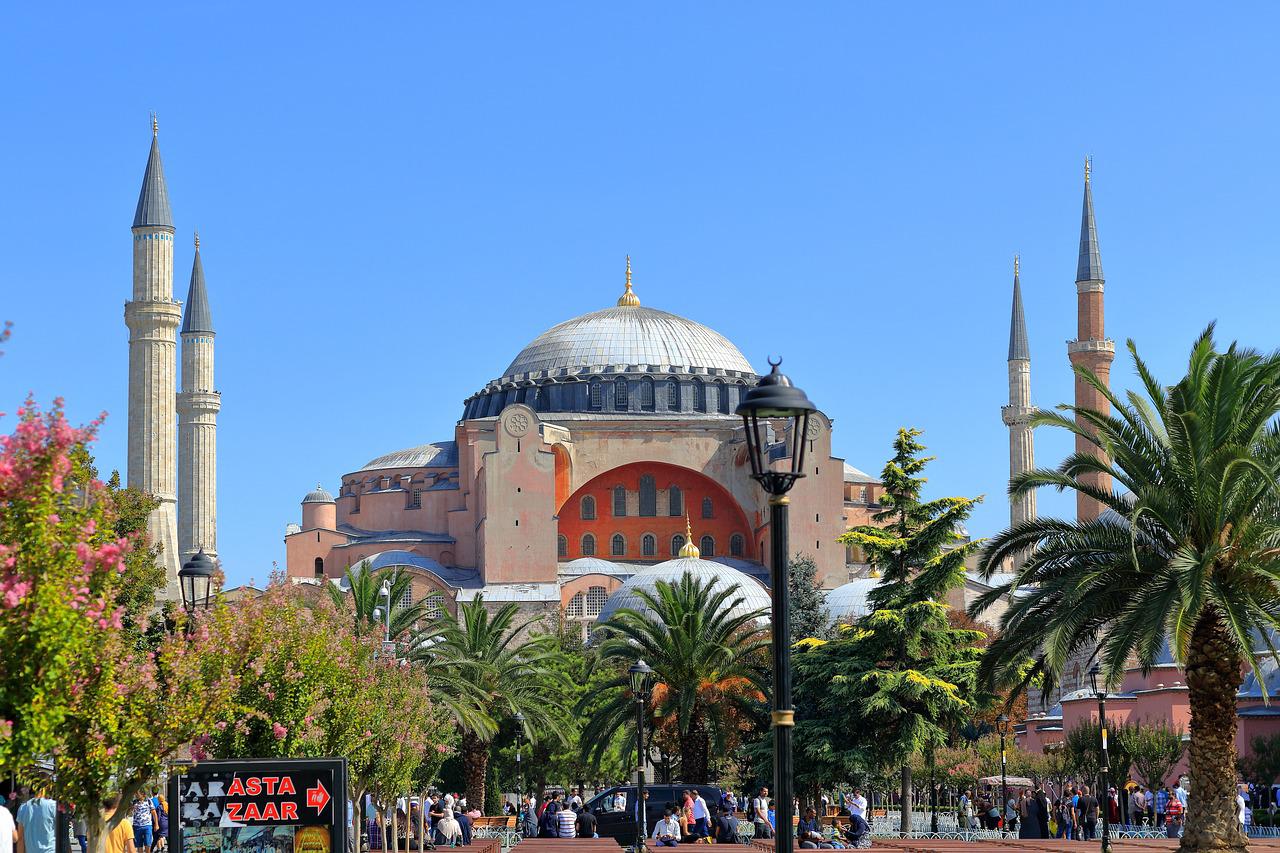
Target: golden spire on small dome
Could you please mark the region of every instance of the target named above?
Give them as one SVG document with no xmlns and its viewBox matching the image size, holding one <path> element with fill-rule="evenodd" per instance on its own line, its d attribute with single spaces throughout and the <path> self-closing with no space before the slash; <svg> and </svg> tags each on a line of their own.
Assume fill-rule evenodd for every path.
<svg viewBox="0 0 1280 853">
<path fill-rule="evenodd" d="M 638 297 L 632 289 L 630 255 L 626 255 L 625 289 L 624 293 L 617 301 L 617 305 L 621 307 L 640 307 L 640 301 Z"/>
<path fill-rule="evenodd" d="M 686 511 L 686 541 L 677 554 L 681 558 L 685 558 L 700 559 L 700 551 L 694 544 L 692 539 L 691 526 L 688 514 Z"/>
</svg>

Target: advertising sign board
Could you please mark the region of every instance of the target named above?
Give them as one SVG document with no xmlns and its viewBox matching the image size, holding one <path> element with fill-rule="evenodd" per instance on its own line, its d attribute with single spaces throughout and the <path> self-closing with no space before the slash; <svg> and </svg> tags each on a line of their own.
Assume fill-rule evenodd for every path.
<svg viewBox="0 0 1280 853">
<path fill-rule="evenodd" d="M 346 759 L 251 759 L 247 760 L 199 762 L 184 773 L 170 776 L 168 793 L 170 813 L 169 845 L 173 853 L 346 853 Z"/>
</svg>

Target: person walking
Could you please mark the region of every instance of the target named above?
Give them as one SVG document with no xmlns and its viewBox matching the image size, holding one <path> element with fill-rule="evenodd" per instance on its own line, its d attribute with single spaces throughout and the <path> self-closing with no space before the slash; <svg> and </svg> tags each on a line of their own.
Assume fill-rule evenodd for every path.
<svg viewBox="0 0 1280 853">
<path fill-rule="evenodd" d="M 1080 792 L 1078 803 L 1078 811 L 1080 823 L 1081 837 L 1087 841 L 1095 840 L 1099 805 L 1096 797 L 1092 795 L 1089 786 L 1082 786 Z"/>
<path fill-rule="evenodd" d="M 1170 798 L 1170 794 L 1167 786 L 1162 784 L 1155 793 L 1155 800 L 1154 804 L 1155 814 L 1155 826 L 1159 827 L 1165 825 L 1165 816 L 1167 809 L 1167 805 Z"/>
<path fill-rule="evenodd" d="M 1015 797 L 1012 793 L 1007 800 L 1004 807 L 1004 822 L 1003 831 L 1006 833 L 1011 833 L 1016 831 L 1019 824 L 1020 815 Z"/>
<path fill-rule="evenodd" d="M 694 789 L 692 803 L 692 815 L 694 822 L 694 833 L 697 838 L 708 838 L 710 834 L 710 811 L 707 803 L 700 791 Z"/>
<path fill-rule="evenodd" d="M 751 805 L 751 818 L 755 828 L 754 838 L 773 838 L 773 829 L 769 817 L 769 792 L 767 787 L 762 787 L 757 797 L 753 798 Z"/>
<path fill-rule="evenodd" d="M 1181 836 L 1185 811 L 1180 799 L 1175 796 L 1169 799 L 1166 808 L 1166 837 L 1173 839 L 1180 838 Z"/>
</svg>

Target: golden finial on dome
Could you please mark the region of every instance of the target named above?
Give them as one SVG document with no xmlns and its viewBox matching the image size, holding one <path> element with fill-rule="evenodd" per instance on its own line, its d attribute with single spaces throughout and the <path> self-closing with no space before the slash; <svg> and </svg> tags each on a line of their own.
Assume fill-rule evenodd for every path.
<svg viewBox="0 0 1280 853">
<path fill-rule="evenodd" d="M 686 541 L 677 554 L 681 558 L 685 558 L 700 559 L 700 551 L 694 544 L 692 539 L 691 526 L 688 514 L 686 511 Z"/>
<path fill-rule="evenodd" d="M 624 293 L 617 301 L 617 305 L 621 307 L 640 307 L 640 301 L 638 297 L 632 289 L 630 256 L 626 255 L 625 289 Z"/>
</svg>

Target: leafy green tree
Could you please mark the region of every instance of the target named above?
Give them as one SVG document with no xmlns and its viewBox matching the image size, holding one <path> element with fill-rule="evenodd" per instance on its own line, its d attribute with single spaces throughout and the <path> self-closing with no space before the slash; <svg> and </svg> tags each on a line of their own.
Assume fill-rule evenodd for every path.
<svg viewBox="0 0 1280 853">
<path fill-rule="evenodd" d="M 1280 732 L 1267 735 L 1255 735 L 1250 742 L 1251 757 L 1240 760 L 1241 775 L 1263 786 L 1270 786 L 1280 779 Z"/>
<path fill-rule="evenodd" d="M 790 634 L 793 639 L 830 637 L 832 632 L 831 620 L 826 610 L 825 595 L 818 581 L 816 564 L 812 557 L 806 554 L 797 554 L 790 560 L 788 581 L 790 594 L 791 629 Z"/>
<path fill-rule="evenodd" d="M 1091 780 L 1098 780 L 1101 763 L 1101 733 L 1097 720 L 1091 719 L 1081 722 L 1065 733 L 1062 750 L 1066 753 L 1070 775 L 1079 775 Z M 1128 778 L 1133 761 L 1129 740 L 1123 736 L 1125 727 L 1114 719 L 1108 719 L 1108 757 L 1111 783 L 1119 789 Z"/>
<path fill-rule="evenodd" d="M 391 567 L 377 571 L 371 569 L 369 561 L 365 560 L 355 569 L 348 568 L 344 573 L 349 591 L 344 591 L 334 584 L 325 584 L 329 594 L 336 607 L 352 610 L 357 631 L 364 633 L 372 632 L 385 633 L 393 640 L 400 639 L 425 617 L 425 603 L 417 602 L 406 605 L 402 603 L 405 595 L 411 588 L 411 575 Z M 381 592 L 384 583 L 389 584 L 389 601 L 391 605 L 389 629 L 384 608 L 388 606 L 387 598 Z"/>
<path fill-rule="evenodd" d="M 1275 590 L 1280 568 L 1280 435 L 1275 417 L 1280 410 L 1280 354 L 1265 355 L 1233 344 L 1224 352 L 1216 350 L 1212 324 L 1193 344 L 1186 375 L 1170 388 L 1160 384 L 1128 342 L 1143 389 L 1122 399 L 1087 369 L 1077 368 L 1079 379 L 1097 389 L 1112 404 L 1112 415 L 1081 407 L 1061 407 L 1074 416 L 1042 411 L 1034 422 L 1070 430 L 1093 448 L 1068 457 L 1058 469 L 1029 471 L 1011 481 L 1011 494 L 1020 495 L 1042 486 L 1069 489 L 1100 502 L 1109 510 L 1096 520 L 1034 519 L 999 534 L 983 554 L 981 568 L 990 576 L 1012 555 L 1027 554 L 1012 584 L 1020 588 L 983 663 L 983 679 L 1007 683 L 1024 657 L 1037 658 L 1037 668 L 1054 678 L 1073 655 L 1098 650 L 1107 683 L 1117 683 L 1135 655 L 1141 665 L 1152 666 L 1167 637 L 1177 660 L 1185 663 L 1191 713 L 1190 773 L 1196 784 L 1181 846 L 1186 849 L 1245 849 L 1246 841 L 1234 814 L 1236 692 L 1242 665 L 1254 665 L 1253 636 L 1269 637 L 1280 621 Z M 979 612 L 1008 589 L 998 588 L 974 603 L 970 612 Z M 1095 474 L 1111 476 L 1116 489 L 1100 488 L 1092 481 Z"/>
<path fill-rule="evenodd" d="M 958 496 L 922 502 L 923 471 L 932 457 L 923 457 L 919 430 L 900 428 L 894 442 L 895 455 L 883 469 L 885 509 L 873 517 L 880 526 L 864 526 L 848 531 L 840 541 L 858 545 L 883 579 L 869 597 L 874 611 L 837 635 L 831 643 L 817 644 L 796 657 L 796 691 L 801 711 L 796 732 L 797 748 L 806 760 L 847 767 L 867 765 L 881 769 L 900 767 L 904 831 L 908 830 L 912 790 L 911 755 L 944 747 L 951 735 L 991 699 L 976 690 L 975 678 L 983 633 L 950 625 L 946 594 L 963 581 L 964 560 L 980 543 L 967 541 L 958 532 L 978 500 Z M 875 732 L 875 737 L 849 738 L 850 731 Z"/>
<path fill-rule="evenodd" d="M 480 594 L 469 602 L 460 602 L 457 617 L 447 614 L 414 636 L 412 658 L 427 668 L 428 677 L 446 709 L 452 713 L 460 731 L 460 754 L 466 776 L 465 793 L 469 803 L 484 804 L 490 748 L 501 723 L 521 713 L 526 738 L 541 734 L 556 737 L 557 709 L 564 707 L 565 686 L 555 679 L 554 660 L 559 653 L 553 635 L 528 633 L 536 618 L 517 624 L 518 605 L 507 602 L 490 615 Z"/>
<path fill-rule="evenodd" d="M 1119 738 L 1130 757 L 1136 779 L 1153 791 L 1164 785 L 1173 769 L 1181 759 L 1185 750 L 1182 729 L 1171 727 L 1167 721 L 1150 722 L 1128 722 L 1119 732 Z"/>
<path fill-rule="evenodd" d="M 744 599 L 737 585 L 718 588 L 716 579 L 704 582 L 687 573 L 674 583 L 659 581 L 654 592 L 638 590 L 645 609 L 620 608 L 600 628 L 599 664 L 615 674 L 599 692 L 607 700 L 595 709 L 582 734 L 584 754 L 595 762 L 619 731 L 634 732 L 635 704 L 626 670 L 640 657 L 654 670 L 655 685 L 650 704 L 651 732 L 667 726 L 679 743 L 682 780 L 692 783 L 708 783 L 711 748 L 723 753 L 736 747 L 750 718 L 752 706 L 764 700 L 769 636 L 761 624 L 768 611 L 740 609 Z"/>
</svg>

